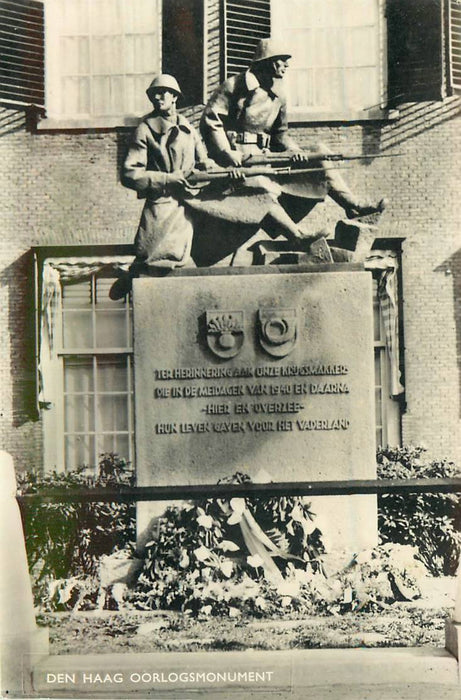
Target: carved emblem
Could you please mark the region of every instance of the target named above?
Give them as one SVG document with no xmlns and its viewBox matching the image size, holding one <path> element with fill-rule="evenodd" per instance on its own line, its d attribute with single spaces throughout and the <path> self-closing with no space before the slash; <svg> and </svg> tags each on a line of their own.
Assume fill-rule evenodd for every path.
<svg viewBox="0 0 461 700">
<path fill-rule="evenodd" d="M 222 358 L 228 359 L 237 355 L 240 351 L 242 347 L 244 339 L 244 334 L 243 325 L 244 315 L 243 311 L 236 311 L 217 310 L 213 311 L 206 311 L 207 341 L 209 347 L 213 353 Z"/>
<path fill-rule="evenodd" d="M 283 357 L 289 354 L 293 349 L 296 343 L 297 335 L 297 314 L 295 309 L 279 308 L 270 308 L 260 308 L 258 312 L 259 330 L 259 341 L 264 350 L 269 354 L 276 357 Z"/>
</svg>

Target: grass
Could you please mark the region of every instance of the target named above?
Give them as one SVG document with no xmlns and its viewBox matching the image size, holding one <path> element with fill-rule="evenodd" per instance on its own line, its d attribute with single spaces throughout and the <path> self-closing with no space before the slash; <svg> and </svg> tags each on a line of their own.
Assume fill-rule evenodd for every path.
<svg viewBox="0 0 461 700">
<path fill-rule="evenodd" d="M 128 610 L 119 612 L 106 612 L 102 611 L 41 614 L 38 619 L 39 624 L 48 626 L 50 633 L 50 653 L 55 654 L 76 654 L 129 652 L 133 653 L 150 652 L 259 649 L 263 650 L 317 648 L 434 646 L 444 647 L 444 621 L 450 612 L 450 608 L 421 608 L 408 603 L 396 603 L 384 612 L 364 613 L 348 613 L 340 616 L 292 618 L 285 616 L 281 619 L 219 618 L 194 619 L 185 614 L 173 612 L 145 612 Z"/>
</svg>

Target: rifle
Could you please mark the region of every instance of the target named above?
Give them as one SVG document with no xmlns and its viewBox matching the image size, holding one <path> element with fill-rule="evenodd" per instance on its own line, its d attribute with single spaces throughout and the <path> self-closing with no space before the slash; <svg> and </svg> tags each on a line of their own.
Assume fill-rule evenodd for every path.
<svg viewBox="0 0 461 700">
<path fill-rule="evenodd" d="M 303 153 L 308 162 L 317 162 L 321 161 L 334 162 L 341 161 L 362 160 L 378 158 L 387 158 L 403 156 L 403 153 L 384 154 L 376 153 L 364 155 L 350 155 L 339 153 L 331 153 L 326 154 L 321 152 L 312 152 L 308 153 Z M 291 163 L 291 167 L 298 169 L 298 162 L 292 162 L 293 153 L 286 155 L 282 153 L 269 153 L 258 155 L 250 155 L 243 159 L 244 166 L 277 165 L 282 165 Z M 302 167 L 302 161 L 299 165 Z"/>
<path fill-rule="evenodd" d="M 188 183 L 193 187 L 207 184 L 214 181 L 226 180 L 230 180 L 233 173 L 236 172 L 246 177 L 265 176 L 271 176 L 269 177 L 297 174 L 318 173 L 324 172 L 324 168 L 320 167 L 314 168 L 299 168 L 290 166 L 276 167 L 272 167 L 269 165 L 264 165 L 258 166 L 254 166 L 233 168 L 235 167 L 224 168 L 205 171 L 193 170 L 187 178 Z"/>
</svg>

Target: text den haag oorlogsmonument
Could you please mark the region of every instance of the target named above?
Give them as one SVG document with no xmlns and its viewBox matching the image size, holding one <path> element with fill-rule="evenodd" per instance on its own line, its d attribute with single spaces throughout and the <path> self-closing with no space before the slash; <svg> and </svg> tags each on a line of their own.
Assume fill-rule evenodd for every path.
<svg viewBox="0 0 461 700">
<path fill-rule="evenodd" d="M 294 266 L 257 268 L 234 270 L 179 271 L 165 278 L 142 278 L 134 280 L 135 392 L 137 476 L 138 485 L 215 484 L 218 479 L 242 470 L 254 478 L 263 470 L 271 481 L 294 481 L 375 478 L 373 348 L 371 274 L 346 263 L 315 272 Z M 355 550 L 376 544 L 376 502 L 374 496 L 345 496 L 315 498 L 319 526 L 335 548 Z M 140 509 L 140 531 L 147 524 L 152 507 L 144 503 Z"/>
</svg>

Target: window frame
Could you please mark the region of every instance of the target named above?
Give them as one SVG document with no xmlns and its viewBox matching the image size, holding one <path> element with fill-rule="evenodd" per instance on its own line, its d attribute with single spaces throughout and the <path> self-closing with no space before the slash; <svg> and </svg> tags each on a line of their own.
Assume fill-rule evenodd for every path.
<svg viewBox="0 0 461 700">
<path fill-rule="evenodd" d="M 84 260 L 91 258 L 132 258 L 134 254 L 133 245 L 116 245 L 72 246 L 52 246 L 36 247 L 32 249 L 35 272 L 35 363 L 37 374 L 37 406 L 42 425 L 43 443 L 43 467 L 47 470 L 67 471 L 65 460 L 65 436 L 67 432 L 65 423 L 64 366 L 66 358 L 92 358 L 93 368 L 97 357 L 126 357 L 128 371 L 126 392 L 119 392 L 128 396 L 128 439 L 132 441 L 129 446 L 131 461 L 135 465 L 134 376 L 134 352 L 132 344 L 129 350 L 125 347 L 64 347 L 62 340 L 62 306 L 56 310 L 54 333 L 56 341 L 53 353 L 53 360 L 56 364 L 56 372 L 53 376 L 55 401 L 52 405 L 40 401 L 39 390 L 40 382 L 39 378 L 41 355 L 41 312 L 43 288 L 43 272 L 46 262 L 77 258 Z M 93 388 L 93 400 L 106 392 L 99 392 L 96 383 Z M 94 431 L 95 436 L 112 431 Z M 131 330 L 133 321 L 133 313 L 131 308 L 130 315 Z M 104 272 L 98 277 L 108 277 Z"/>
<path fill-rule="evenodd" d="M 59 77 L 55 68 L 53 44 L 60 39 L 60 35 L 56 36 L 51 32 L 49 18 L 50 6 L 47 0 L 43 0 L 44 10 L 44 34 L 45 56 L 44 74 L 45 94 L 45 117 L 37 121 L 36 127 L 38 131 L 53 131 L 86 129 L 90 128 L 100 130 L 113 130 L 114 128 L 135 127 L 143 115 L 149 112 L 148 103 L 144 112 L 139 114 L 123 114 L 99 116 L 94 115 L 72 118 L 56 115 L 48 116 L 50 101 L 50 95 L 53 90 L 57 91 L 60 89 L 58 85 Z M 158 72 L 162 71 L 162 0 L 153 0 L 157 5 L 157 15 L 158 23 L 156 28 L 157 34 L 157 52 L 159 59 Z M 153 66 L 152 77 L 154 77 L 157 72 Z M 145 88 L 149 87 L 147 82 Z"/>
<path fill-rule="evenodd" d="M 372 105 L 365 109 L 356 110 L 352 109 L 346 109 L 318 110 L 304 106 L 294 108 L 288 103 L 287 115 L 289 124 L 335 122 L 360 122 L 365 121 L 394 119 L 399 115 L 396 110 L 387 108 L 387 70 L 388 66 L 387 43 L 387 33 L 386 0 L 377 0 L 379 7 L 379 17 L 378 32 L 379 52 L 378 79 L 381 98 L 380 104 Z M 280 3 L 280 0 L 271 0 L 271 5 L 275 1 Z"/>
<path fill-rule="evenodd" d="M 380 104 L 365 110 L 336 110 L 322 111 L 309 108 L 293 108 L 288 106 L 288 121 L 290 125 L 334 123 L 352 123 L 372 121 L 388 121 L 397 119 L 399 115 L 398 110 L 388 105 L 387 96 L 387 72 L 388 68 L 386 0 L 378 0 L 380 17 L 379 36 L 381 58 L 379 66 L 382 98 Z M 236 73 L 231 64 L 239 65 L 239 70 L 245 70 L 248 59 L 244 54 L 248 54 L 248 50 L 255 42 L 248 38 L 249 29 L 245 24 L 245 19 L 242 14 L 241 24 L 239 37 L 239 28 L 233 20 L 228 22 L 228 3 L 230 12 L 234 12 L 233 0 L 221 0 L 222 42 L 222 78 L 225 79 Z M 263 5 L 271 5 L 274 1 L 283 2 L 281 0 L 256 0 L 248 3 L 248 23 L 249 27 L 254 19 L 252 11 L 254 4 L 256 12 L 265 12 Z M 258 35 L 261 38 L 274 33 L 267 25 L 262 25 Z M 270 6 L 270 26 L 273 26 L 273 10 Z M 240 46 L 242 53 L 240 60 L 234 54 L 239 51 Z M 234 53 L 232 57 L 228 56 L 228 45 Z M 228 32 L 233 33 L 229 39 Z"/>
<path fill-rule="evenodd" d="M 92 347 L 66 346 L 64 328 L 70 313 L 70 319 L 73 309 L 66 307 L 64 294 L 56 325 L 56 335 L 60 340 L 56 344 L 56 355 L 59 362 L 59 381 L 58 394 L 61 404 L 57 406 L 57 418 L 60 422 L 59 438 L 60 442 L 59 450 L 66 470 L 67 468 L 66 451 L 66 439 L 70 437 L 84 436 L 93 441 L 93 461 L 96 466 L 99 461 L 99 453 L 113 451 L 98 448 L 98 441 L 105 436 L 118 434 L 127 436 L 128 444 L 128 455 L 122 455 L 129 463 L 134 464 L 134 370 L 133 327 L 131 298 L 125 300 L 123 309 L 126 337 L 132 342 L 126 346 L 108 346 L 98 347 L 97 338 L 98 314 L 104 313 L 104 309 L 98 312 L 97 299 L 98 280 L 115 278 L 104 273 L 100 274 L 95 273 L 82 282 L 90 284 L 91 307 L 90 312 L 93 342 Z M 125 396 L 127 403 L 127 431 L 103 430 L 99 420 L 98 399 L 108 395 Z M 101 364 L 97 358 L 109 360 L 114 358 L 125 360 L 126 378 L 126 391 L 109 391 L 99 385 L 98 374 Z M 69 430 L 67 425 L 68 413 L 66 402 L 67 397 L 86 396 L 92 403 L 92 412 L 93 416 L 92 429 L 85 430 Z M 66 366 L 70 360 L 87 360 L 89 364 L 92 380 L 92 388 L 85 391 L 69 391 L 66 387 Z M 105 309 L 111 312 L 120 310 L 120 306 L 116 309 Z M 61 283 L 62 290 L 64 291 L 66 283 Z M 79 312 L 77 307 L 74 311 Z"/>
</svg>

